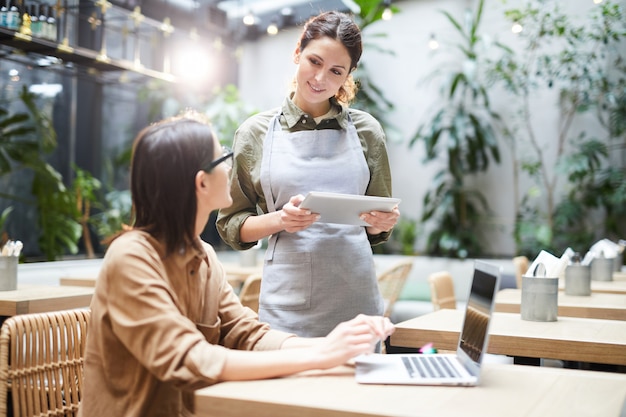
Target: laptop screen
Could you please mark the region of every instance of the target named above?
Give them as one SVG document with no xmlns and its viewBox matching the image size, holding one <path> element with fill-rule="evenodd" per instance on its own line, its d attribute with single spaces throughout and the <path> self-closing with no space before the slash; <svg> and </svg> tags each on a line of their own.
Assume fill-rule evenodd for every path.
<svg viewBox="0 0 626 417">
<path fill-rule="evenodd" d="M 493 310 L 495 293 L 498 291 L 500 269 L 494 266 L 477 261 L 474 270 L 474 275 L 466 309 L 465 317 L 459 343 L 459 348 L 474 362 L 479 365 L 482 360 L 483 349 L 487 347 L 488 330 L 490 318 Z"/>
</svg>

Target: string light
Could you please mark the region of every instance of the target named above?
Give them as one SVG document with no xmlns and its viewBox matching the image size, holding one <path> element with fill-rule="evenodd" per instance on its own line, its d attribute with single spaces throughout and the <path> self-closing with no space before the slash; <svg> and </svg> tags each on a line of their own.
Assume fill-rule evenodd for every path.
<svg viewBox="0 0 626 417">
<path fill-rule="evenodd" d="M 521 33 L 523 30 L 523 26 L 518 22 L 514 22 L 511 28 L 512 33 L 517 34 Z"/>
<path fill-rule="evenodd" d="M 428 42 L 428 46 L 431 50 L 435 50 L 439 48 L 439 43 L 436 38 L 434 34 L 431 34 Z"/>
<path fill-rule="evenodd" d="M 250 10 L 244 15 L 243 20 L 244 25 L 249 26 L 251 26 L 255 24 L 255 20 L 256 20 L 254 15 Z"/>
<path fill-rule="evenodd" d="M 268 34 L 272 36 L 277 34 L 278 32 L 278 26 L 276 22 L 274 21 L 272 21 L 268 26 L 266 30 Z"/>
<path fill-rule="evenodd" d="M 603 2 L 603 0 L 593 0 L 594 4 L 599 4 Z"/>
<path fill-rule="evenodd" d="M 393 12 L 390 6 L 391 2 L 391 0 L 385 0 L 384 2 L 385 8 L 383 11 L 381 18 L 386 21 L 390 20 L 393 16 Z"/>
</svg>

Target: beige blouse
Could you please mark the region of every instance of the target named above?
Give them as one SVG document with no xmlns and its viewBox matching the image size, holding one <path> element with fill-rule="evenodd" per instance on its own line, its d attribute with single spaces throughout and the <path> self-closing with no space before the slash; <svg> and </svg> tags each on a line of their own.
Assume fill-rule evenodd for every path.
<svg viewBox="0 0 626 417">
<path fill-rule="evenodd" d="M 144 231 L 130 231 L 116 239 L 107 250 L 91 305 L 92 312 L 86 349 L 84 393 L 79 413 L 82 417 L 181 416 L 192 410 L 194 390 L 217 382 L 225 362 L 227 348 L 246 350 L 278 350 L 289 334 L 273 330 L 258 321 L 255 312 L 242 306 L 225 277 L 224 270 L 211 246 L 203 242 L 204 253 L 193 249 L 163 258 L 164 246 Z"/>
</svg>

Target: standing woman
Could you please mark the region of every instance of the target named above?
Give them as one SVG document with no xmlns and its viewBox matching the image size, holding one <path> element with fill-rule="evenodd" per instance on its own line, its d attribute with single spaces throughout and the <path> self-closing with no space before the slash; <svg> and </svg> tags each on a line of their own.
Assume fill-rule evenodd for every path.
<svg viewBox="0 0 626 417">
<path fill-rule="evenodd" d="M 359 313 L 377 315 L 383 313 L 383 301 L 378 289 L 371 245 L 386 241 L 399 217 L 399 211 L 362 213 L 362 217 L 370 227 L 319 223 L 317 214 L 298 208 L 304 196 L 309 190 L 388 197 L 392 195 L 390 170 L 382 127 L 369 113 L 347 107 L 357 92 L 352 75 L 362 54 L 361 31 L 348 15 L 338 12 L 326 12 L 310 19 L 305 25 L 294 54 L 294 62 L 297 66 L 293 90 L 280 108 L 257 114 L 243 123 L 235 134 L 234 147 L 235 155 L 231 191 L 234 204 L 219 211 L 217 223 L 220 235 L 229 245 L 238 250 L 249 249 L 261 239 L 269 236 L 260 299 L 259 318 L 275 328 L 305 336 L 323 336 L 338 323 Z"/>
</svg>

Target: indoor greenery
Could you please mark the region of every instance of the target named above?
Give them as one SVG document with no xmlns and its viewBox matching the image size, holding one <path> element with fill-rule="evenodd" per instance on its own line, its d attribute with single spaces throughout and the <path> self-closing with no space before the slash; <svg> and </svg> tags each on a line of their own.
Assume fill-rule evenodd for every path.
<svg viewBox="0 0 626 417">
<path fill-rule="evenodd" d="M 351 106 L 368 112 L 381 123 L 385 131 L 387 138 L 393 138 L 398 136 L 398 132 L 389 120 L 388 115 L 394 110 L 394 104 L 386 98 L 383 90 L 372 80 L 365 61 L 361 60 L 353 75 L 358 88 L 356 97 Z M 384 32 L 373 32 L 376 27 L 369 27 L 382 19 L 382 15 L 386 7 L 390 7 L 391 11 L 395 14 L 401 12 L 398 8 L 392 5 L 387 5 L 383 2 L 379 0 L 357 0 L 353 1 L 359 6 L 359 11 L 356 20 L 362 32 L 363 49 L 368 50 L 375 50 L 378 52 L 393 55 L 393 51 L 389 49 L 381 47 L 376 41 L 387 36 Z"/>
<path fill-rule="evenodd" d="M 520 181 L 529 180 L 531 185 L 524 192 L 516 191 L 516 219 L 515 238 L 519 253 L 534 257 L 542 248 L 560 254 L 569 246 L 582 253 L 598 238 L 618 239 L 626 235 L 626 115 L 626 56 L 623 51 L 626 38 L 626 17 L 620 5 L 610 0 L 591 7 L 583 20 L 575 20 L 563 10 L 559 1 L 527 1 L 518 8 L 507 10 L 505 15 L 511 22 L 520 25 L 518 54 L 509 51 L 493 63 L 494 74 L 513 96 L 508 102 L 519 104 L 509 137 L 516 164 L 516 190 L 521 190 Z M 537 109 L 532 99 L 547 91 L 557 97 L 559 116 L 558 130 L 554 135 L 536 126 Z"/>
<path fill-rule="evenodd" d="M 71 191 L 64 185 L 62 177 L 45 159 L 57 147 L 56 134 L 51 119 L 44 113 L 40 111 L 37 105 L 37 97 L 24 86 L 14 102 L 0 104 L 0 175 L 17 174 L 23 172 L 32 173 L 31 198 L 4 193 L 0 193 L 2 198 L 36 206 L 37 212 L 37 223 L 39 231 L 38 244 L 46 259 L 53 260 L 67 251 L 75 254 L 78 250 L 76 243 L 80 236 L 80 226 L 76 219 L 76 209 Z"/>
<path fill-rule="evenodd" d="M 484 1 L 480 0 L 475 11 L 467 10 L 461 21 L 445 11 L 441 11 L 461 39 L 455 46 L 460 55 L 452 68 L 437 68 L 435 79 L 441 79 L 441 98 L 425 122 L 421 123 L 410 142 L 410 146 L 423 145 L 426 152 L 425 161 L 441 163 L 442 158 L 445 162 L 434 178 L 423 199 L 424 209 L 420 220 L 428 226 L 427 254 L 462 258 L 479 255 L 483 252 L 479 223 L 490 210 L 482 191 L 469 185 L 471 176 L 486 171 L 492 161 L 498 163 L 501 157 L 495 132 L 499 129 L 500 115 L 491 107 L 484 67 L 485 63 L 481 53 L 485 46 L 479 33 Z"/>
</svg>

